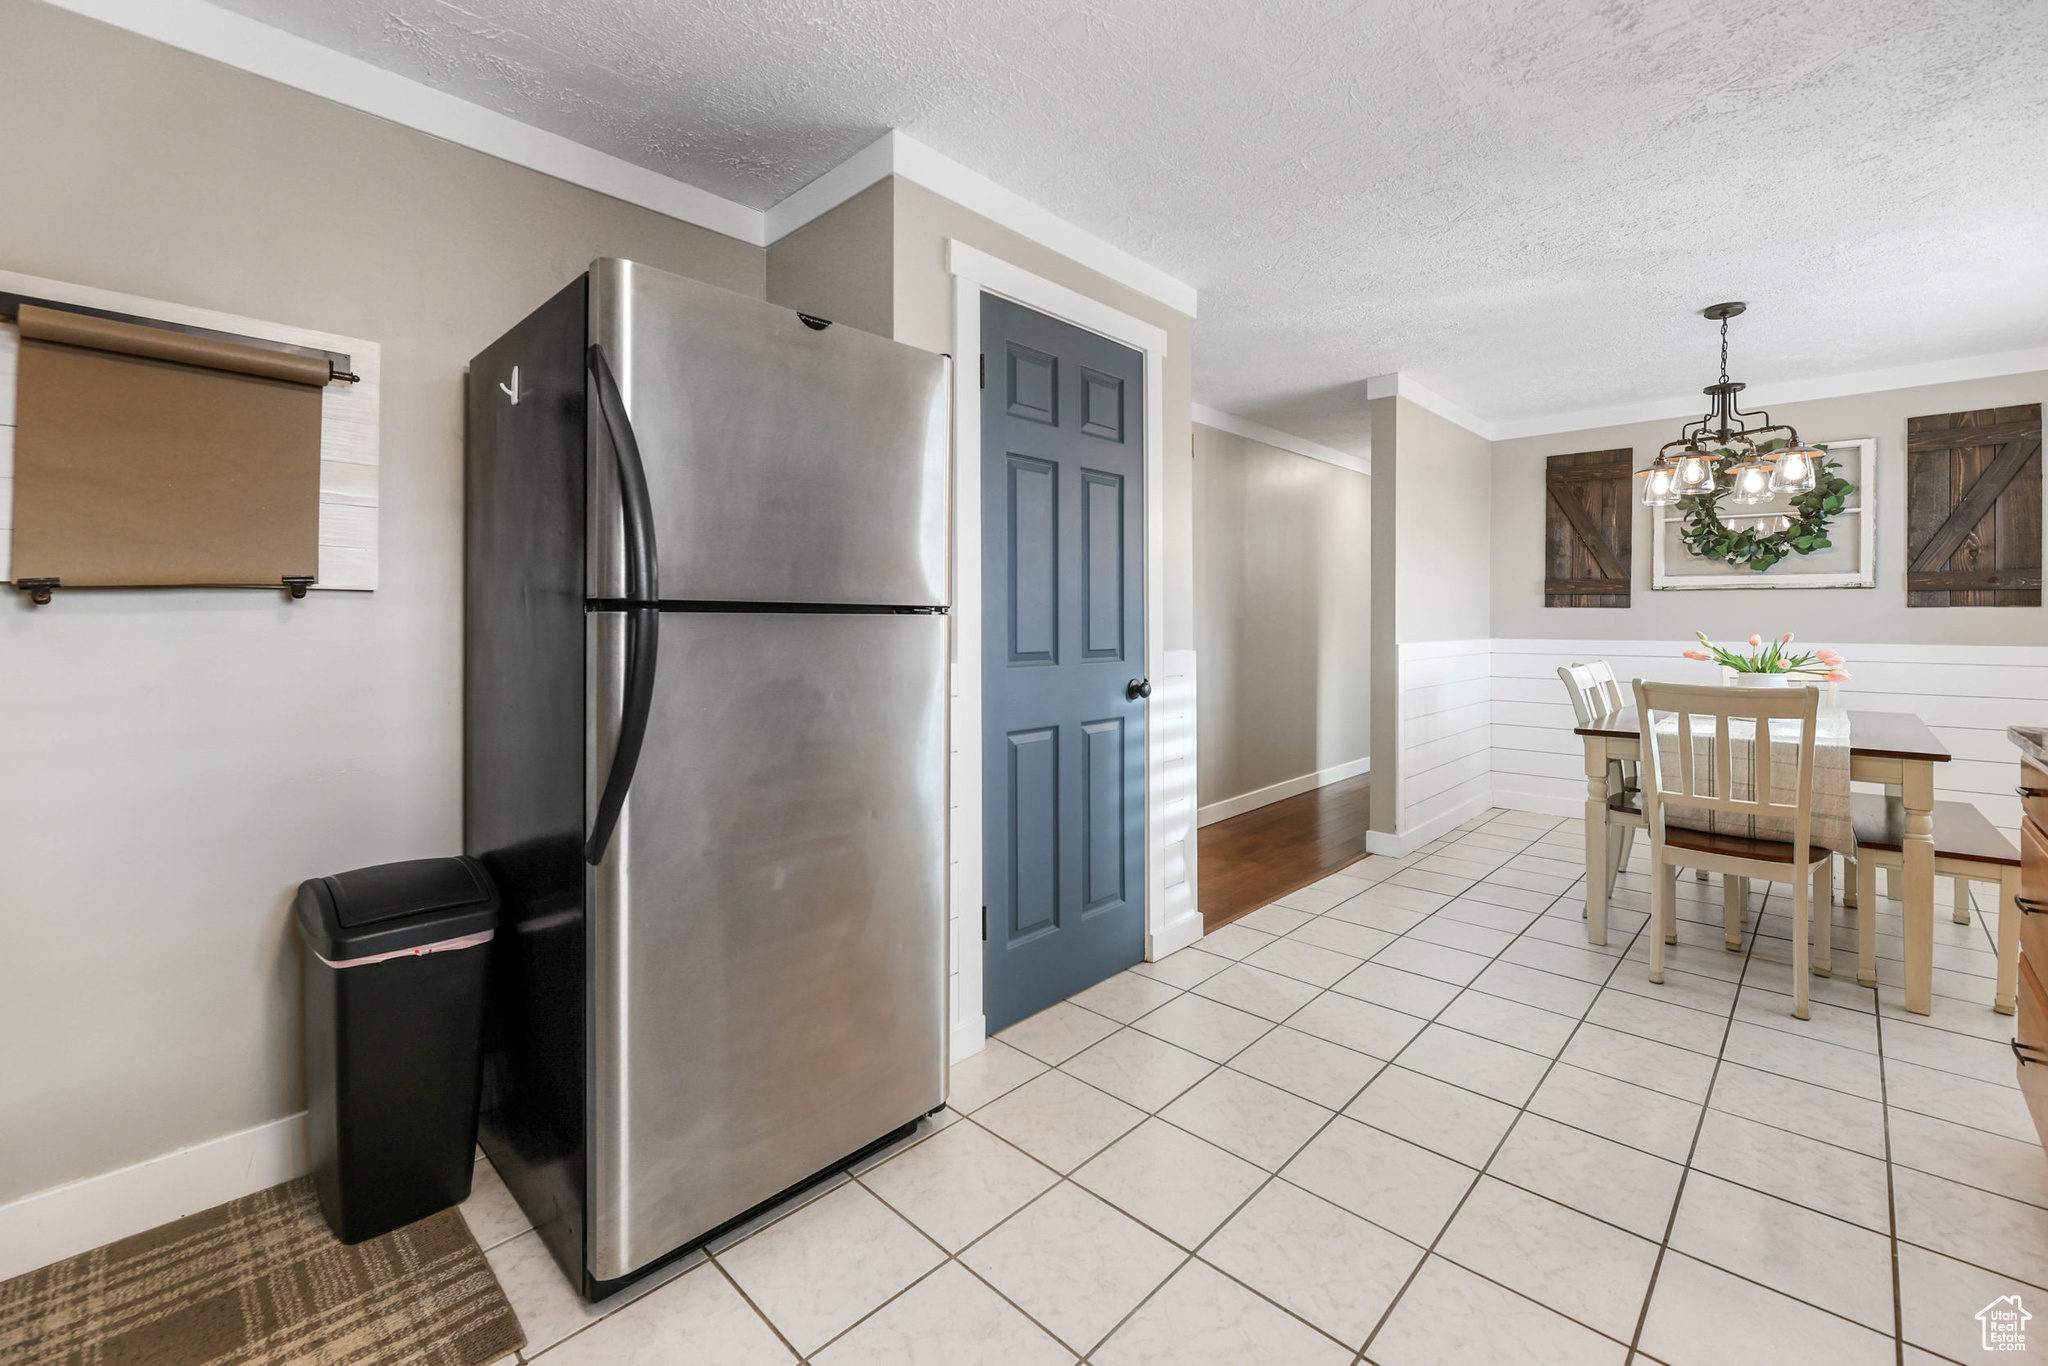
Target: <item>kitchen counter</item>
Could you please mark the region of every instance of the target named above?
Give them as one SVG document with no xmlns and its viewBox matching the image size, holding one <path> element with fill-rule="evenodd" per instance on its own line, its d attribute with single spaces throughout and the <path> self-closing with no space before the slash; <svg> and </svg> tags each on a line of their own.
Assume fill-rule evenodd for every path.
<svg viewBox="0 0 2048 1366">
<path fill-rule="evenodd" d="M 2048 727 L 2036 726 L 2015 726 L 2008 729 L 2008 737 L 2035 763 L 2048 767 Z"/>
</svg>

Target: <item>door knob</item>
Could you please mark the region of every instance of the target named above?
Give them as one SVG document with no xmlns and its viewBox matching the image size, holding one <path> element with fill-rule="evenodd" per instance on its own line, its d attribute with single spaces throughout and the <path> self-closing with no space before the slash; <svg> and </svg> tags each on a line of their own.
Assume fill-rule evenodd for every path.
<svg viewBox="0 0 2048 1366">
<path fill-rule="evenodd" d="M 1136 700 L 1147 698 L 1151 695 L 1152 689 L 1148 679 L 1135 679 L 1128 682 L 1125 690 L 1127 700 Z"/>
</svg>

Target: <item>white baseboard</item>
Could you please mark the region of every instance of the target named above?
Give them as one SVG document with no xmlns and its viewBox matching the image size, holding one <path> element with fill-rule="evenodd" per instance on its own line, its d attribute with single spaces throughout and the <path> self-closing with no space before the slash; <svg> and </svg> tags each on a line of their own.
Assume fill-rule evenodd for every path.
<svg viewBox="0 0 2048 1366">
<path fill-rule="evenodd" d="M 1583 799 L 1563 797 L 1551 793 L 1519 790 L 1509 780 L 1512 776 L 1495 772 L 1492 777 L 1493 805 L 1504 809 L 1568 818 L 1583 818 L 1586 808 Z"/>
<path fill-rule="evenodd" d="M 1497 804 L 1489 793 L 1480 794 L 1411 829 L 1399 832 L 1368 831 L 1368 852 L 1372 854 L 1399 857 L 1453 830 Z"/>
<path fill-rule="evenodd" d="M 1204 921 L 1199 909 L 1191 905 L 1164 925 L 1149 938 L 1147 957 L 1148 961 L 1157 961 L 1198 941 L 1204 934 Z"/>
<path fill-rule="evenodd" d="M 0 1282 L 307 1173 L 310 1169 L 306 1112 L 300 1113 L 124 1168 L 34 1193 L 0 1207 Z"/>
<path fill-rule="evenodd" d="M 950 1042 L 949 1063 L 956 1063 L 984 1050 L 987 1041 L 986 1016 L 978 1013 L 970 1019 L 955 1024 L 950 1031 Z"/>
<path fill-rule="evenodd" d="M 1197 811 L 1197 827 L 1203 827 L 1309 791 L 1370 772 L 1370 756 L 1290 779 L 1201 807 Z"/>
</svg>

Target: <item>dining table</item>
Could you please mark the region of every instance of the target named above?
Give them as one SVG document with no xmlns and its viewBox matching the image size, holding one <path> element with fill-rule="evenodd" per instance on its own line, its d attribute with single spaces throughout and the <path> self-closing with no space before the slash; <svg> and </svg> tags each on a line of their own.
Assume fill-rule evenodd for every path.
<svg viewBox="0 0 2048 1366">
<path fill-rule="evenodd" d="M 1934 766 L 1953 757 L 1921 719 L 1913 714 L 1849 709 L 1850 781 L 1885 785 L 1888 799 L 1903 807 L 1902 875 L 1903 947 L 1906 1009 L 1915 1014 L 1931 1014 L 1935 861 L 1934 826 Z M 1635 706 L 1626 706 L 1592 718 L 1574 732 L 1583 740 L 1587 789 L 1585 810 L 1587 934 L 1591 945 L 1607 944 L 1609 842 L 1618 826 L 1611 823 L 1609 760 L 1640 760 L 1641 729 Z M 1854 906 L 1853 878 L 1843 899 Z M 1863 980 L 1859 968 L 1859 984 L 1875 988 L 1876 980 Z M 1858 914 L 1874 914 L 1875 907 L 1858 908 Z M 1834 851 L 1853 858 L 1853 848 Z"/>
</svg>

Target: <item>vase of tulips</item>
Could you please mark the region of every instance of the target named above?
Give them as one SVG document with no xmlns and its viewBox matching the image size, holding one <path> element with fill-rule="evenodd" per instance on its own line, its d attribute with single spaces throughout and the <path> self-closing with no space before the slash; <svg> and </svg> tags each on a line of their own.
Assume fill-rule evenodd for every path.
<svg viewBox="0 0 2048 1366">
<path fill-rule="evenodd" d="M 1685 657 L 1706 662 L 1714 662 L 1731 671 L 1735 687 L 1781 687 L 1810 681 L 1841 682 L 1850 677 L 1841 667 L 1846 661 L 1838 652 L 1827 648 L 1805 653 L 1792 653 L 1793 633 L 1789 632 L 1767 643 L 1760 634 L 1749 637 L 1750 652 L 1744 653 L 1718 646 L 1700 633 L 1695 633 L 1704 649 L 1683 651 Z"/>
</svg>

